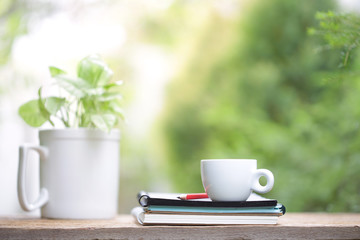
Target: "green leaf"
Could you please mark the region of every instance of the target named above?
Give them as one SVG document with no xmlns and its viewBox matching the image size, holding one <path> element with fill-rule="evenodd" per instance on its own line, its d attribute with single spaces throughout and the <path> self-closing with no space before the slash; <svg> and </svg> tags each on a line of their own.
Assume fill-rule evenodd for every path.
<svg viewBox="0 0 360 240">
<path fill-rule="evenodd" d="M 66 73 L 66 72 L 56 67 L 52 66 L 50 66 L 49 69 L 51 76 L 54 77 L 60 75 L 65 75 Z"/>
<path fill-rule="evenodd" d="M 105 92 L 103 88 L 99 87 L 100 88 L 96 88 L 84 89 L 82 90 L 87 94 L 85 95 L 92 96 L 101 96 Z"/>
<path fill-rule="evenodd" d="M 111 101 L 109 104 L 109 111 L 116 115 L 117 116 L 124 120 L 125 118 L 125 114 L 122 108 L 121 108 L 119 103 L 115 101 Z"/>
<path fill-rule="evenodd" d="M 106 101 L 110 101 L 115 100 L 115 99 L 120 100 L 122 99 L 122 95 L 120 93 L 116 93 L 106 92 L 101 95 L 97 97 L 98 101 L 102 101 L 102 102 Z"/>
<path fill-rule="evenodd" d="M 54 77 L 57 81 L 59 85 L 69 93 L 74 96 L 78 98 L 82 98 L 86 96 L 99 95 L 103 94 L 104 93 L 104 89 L 100 87 L 99 88 L 95 88 L 92 86 L 87 82 L 80 78 L 72 78 L 65 75 L 59 75 Z"/>
<path fill-rule="evenodd" d="M 87 95 L 86 90 L 92 87 L 86 82 L 82 79 L 76 78 L 76 79 L 69 77 L 65 75 L 58 75 L 54 77 L 57 81 L 58 84 L 69 93 L 74 96 L 78 98 L 81 98 Z"/>
<path fill-rule="evenodd" d="M 54 125 L 54 124 L 51 120 L 51 115 L 55 116 L 60 109 L 64 104 L 65 102 L 65 98 L 54 97 L 42 98 L 42 93 L 41 95 L 42 87 L 40 87 L 38 91 L 38 97 L 39 95 L 38 103 L 40 111 L 43 117 L 47 119 L 47 122 L 48 120 L 53 127 Z"/>
<path fill-rule="evenodd" d="M 104 131 L 110 131 L 115 125 L 117 121 L 117 117 L 115 115 L 111 114 L 94 114 L 96 115 L 91 115 L 91 122 L 98 128 Z"/>
<path fill-rule="evenodd" d="M 43 117 L 47 119 L 47 122 L 48 120 L 53 127 L 54 125 L 55 124 L 51 121 L 50 117 L 51 115 L 47 110 L 44 103 L 44 99 L 43 101 L 41 94 L 42 88 L 41 86 L 38 91 L 38 97 L 39 95 L 38 104 L 39 108 L 41 113 Z"/>
<path fill-rule="evenodd" d="M 45 103 L 45 107 L 47 110 L 51 115 L 55 115 L 61 108 L 65 103 L 66 102 L 65 98 L 53 97 L 49 97 L 44 99 Z"/>
<path fill-rule="evenodd" d="M 96 104 L 92 97 L 86 97 L 81 99 L 81 102 L 85 111 L 85 114 L 92 112 L 90 111 L 93 110 L 93 112 L 96 108 Z"/>
<path fill-rule="evenodd" d="M 102 86 L 108 84 L 113 74 L 112 70 L 110 69 L 106 63 L 102 61 L 100 57 L 96 55 L 92 55 L 87 57 L 80 61 L 77 72 L 78 72 L 78 77 L 85 80 L 87 82 L 93 87 L 97 87 Z"/>
<path fill-rule="evenodd" d="M 81 117 L 79 127 L 90 127 L 91 125 L 91 115 L 90 115 L 86 113 L 84 114 L 82 114 Z"/>
<path fill-rule="evenodd" d="M 39 101 L 37 98 L 36 100 L 32 100 L 20 106 L 19 110 L 18 112 L 22 119 L 29 125 L 33 127 L 39 127 L 45 123 L 48 119 L 44 117 L 40 109 L 39 105 Z"/>
<path fill-rule="evenodd" d="M 115 88 L 119 88 L 118 87 L 123 85 L 123 81 L 119 80 L 121 81 L 117 81 L 115 82 L 109 83 L 103 86 L 104 89 L 108 90 L 112 89 L 111 90 Z"/>
</svg>

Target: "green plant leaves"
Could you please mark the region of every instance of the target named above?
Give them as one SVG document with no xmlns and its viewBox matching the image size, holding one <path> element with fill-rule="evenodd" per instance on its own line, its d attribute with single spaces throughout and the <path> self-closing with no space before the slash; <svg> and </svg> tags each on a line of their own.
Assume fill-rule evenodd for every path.
<svg viewBox="0 0 360 240">
<path fill-rule="evenodd" d="M 66 73 L 66 72 L 56 67 L 52 66 L 50 66 L 49 69 L 51 76 L 54 77 L 60 75 L 65 75 Z"/>
<path fill-rule="evenodd" d="M 58 75 L 54 77 L 56 80 L 59 86 L 60 86 L 64 89 L 70 94 L 77 98 L 81 98 L 85 96 L 86 96 L 86 89 L 89 89 L 90 87 L 88 83 L 82 79 L 76 78 L 78 79 L 74 79 L 65 75 Z"/>
<path fill-rule="evenodd" d="M 56 81 L 57 85 L 68 93 L 67 98 L 54 96 L 42 98 L 41 87 L 38 92 L 39 99 L 31 101 L 21 106 L 19 110 L 20 116 L 31 126 L 38 127 L 47 122 L 54 126 L 53 118 L 57 118 L 61 120 L 66 127 L 79 127 L 98 128 L 105 131 L 109 131 L 114 128 L 120 118 L 124 118 L 119 102 L 123 98 L 119 92 L 119 86 L 123 83 L 120 81 L 114 82 L 110 82 L 113 73 L 106 63 L 101 60 L 96 54 L 82 59 L 78 65 L 77 77 L 68 76 L 65 71 L 59 68 L 52 66 L 49 67 L 50 74 Z"/>
<path fill-rule="evenodd" d="M 53 97 L 47 97 L 49 98 L 45 98 L 45 104 L 44 104 L 46 109 L 51 115 L 55 115 L 65 103 L 65 98 Z"/>
<path fill-rule="evenodd" d="M 119 87 L 123 85 L 123 81 L 115 81 L 117 82 L 112 82 L 107 84 L 103 86 L 104 89 L 114 91 L 118 90 Z"/>
<path fill-rule="evenodd" d="M 99 56 L 95 55 L 90 56 L 85 58 L 79 63 L 77 73 L 78 71 L 78 77 L 84 80 L 88 83 L 93 87 L 97 87 L 106 85 L 110 80 L 113 74 L 112 70 L 101 60 Z"/>
<path fill-rule="evenodd" d="M 104 93 L 98 97 L 98 100 L 101 101 L 111 101 L 116 99 L 120 100 L 122 99 L 122 95 L 118 93 L 114 92 L 115 93 L 106 92 Z"/>
<path fill-rule="evenodd" d="M 359 47 L 360 43 L 360 34 L 359 30 L 360 24 L 360 19 L 359 15 L 351 13 L 341 14 L 330 11 L 326 12 L 317 12 L 316 17 L 319 21 L 319 28 L 309 28 L 308 33 L 312 35 L 321 35 L 327 44 L 320 49 L 328 49 L 337 48 L 343 51 L 342 59 L 343 58 L 342 64 L 339 66 L 344 67 L 346 66 L 350 56 L 350 54 L 354 49 Z"/>
<path fill-rule="evenodd" d="M 39 100 L 32 100 L 20 106 L 18 113 L 27 124 L 33 127 L 39 127 L 45 123 L 48 119 L 47 117 L 44 117 L 42 112 L 39 106 Z"/>
<path fill-rule="evenodd" d="M 61 108 L 65 103 L 65 98 L 53 97 L 41 98 L 41 87 L 39 90 L 39 99 L 32 100 L 20 106 L 18 113 L 23 119 L 26 123 L 33 127 L 38 127 L 42 126 L 45 122 L 49 121 L 53 126 L 54 124 L 50 118 L 51 116 L 56 114 Z"/>
<path fill-rule="evenodd" d="M 111 114 L 97 114 L 95 115 L 91 115 L 91 121 L 95 126 L 104 131 L 110 131 L 115 125 L 117 121 L 117 117 L 115 115 Z"/>
<path fill-rule="evenodd" d="M 116 115 L 122 119 L 124 120 L 125 119 L 125 115 L 123 110 L 118 102 L 114 101 L 112 101 L 108 103 L 108 108 L 110 112 Z"/>
</svg>

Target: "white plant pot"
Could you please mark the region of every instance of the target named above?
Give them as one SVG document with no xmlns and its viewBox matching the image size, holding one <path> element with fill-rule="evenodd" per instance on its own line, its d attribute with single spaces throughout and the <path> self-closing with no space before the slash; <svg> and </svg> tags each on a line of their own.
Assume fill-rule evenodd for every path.
<svg viewBox="0 0 360 240">
<path fill-rule="evenodd" d="M 78 219 L 104 219 L 116 217 L 117 211 L 119 178 L 120 144 L 119 146 L 120 136 L 119 131 L 115 130 L 109 133 L 93 129 L 78 129 L 40 130 L 39 134 L 40 142 L 40 146 L 28 145 L 24 145 L 20 147 L 18 181 L 18 195 L 20 204 L 25 211 L 32 211 L 41 207 L 41 216 L 47 218 Z M 40 193 L 38 198 L 34 203 L 29 203 L 25 191 L 25 169 L 27 162 L 27 154 L 29 150 L 34 150 L 40 154 Z"/>
</svg>

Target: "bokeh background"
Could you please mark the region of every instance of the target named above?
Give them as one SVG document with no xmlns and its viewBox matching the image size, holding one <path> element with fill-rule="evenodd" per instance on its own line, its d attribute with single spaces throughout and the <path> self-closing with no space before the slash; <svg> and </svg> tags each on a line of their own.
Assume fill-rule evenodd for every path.
<svg viewBox="0 0 360 240">
<path fill-rule="evenodd" d="M 291 211 L 360 212 L 360 74 L 360 57 L 353 50 L 346 66 L 341 65 L 343 49 L 326 49 L 323 37 L 308 34 L 308 28 L 320 26 L 315 16 L 318 11 L 353 12 L 356 16 L 360 10 L 360 3 L 353 1 L 237 0 L 135 0 L 66 0 L 62 1 L 40 0 L 1 0 L 0 6 L 0 215 L 23 214 L 17 201 L 16 184 L 18 145 L 24 142 L 37 142 L 37 130 L 26 126 L 17 114 L 18 106 L 36 96 L 38 87 L 49 83 L 48 65 L 53 65 L 75 73 L 77 62 L 86 56 L 95 53 L 100 54 L 115 72 L 114 78 L 124 81 L 123 91 L 124 99 L 123 106 L 127 117 L 122 129 L 119 213 L 128 213 L 136 204 L 136 193 L 141 190 L 168 192 L 203 192 L 200 174 L 200 160 L 211 158 L 253 158 L 258 160 L 258 167 L 270 169 L 275 175 L 275 188 L 264 196 L 277 199 Z M 38 162 L 30 168 L 33 187 L 37 184 Z"/>
</svg>

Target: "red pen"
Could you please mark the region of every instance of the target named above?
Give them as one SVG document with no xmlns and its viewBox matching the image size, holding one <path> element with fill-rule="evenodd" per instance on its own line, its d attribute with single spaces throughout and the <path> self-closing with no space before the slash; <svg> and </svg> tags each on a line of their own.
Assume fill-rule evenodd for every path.
<svg viewBox="0 0 360 240">
<path fill-rule="evenodd" d="M 198 199 L 203 198 L 208 198 L 208 197 L 207 193 L 194 193 L 192 194 L 181 194 L 178 198 L 182 200 Z"/>
</svg>

